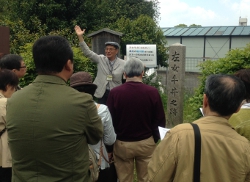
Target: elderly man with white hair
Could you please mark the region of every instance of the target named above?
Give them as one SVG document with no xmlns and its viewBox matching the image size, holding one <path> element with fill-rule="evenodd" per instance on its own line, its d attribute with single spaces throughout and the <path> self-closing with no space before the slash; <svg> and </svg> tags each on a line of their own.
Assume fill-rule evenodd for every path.
<svg viewBox="0 0 250 182">
<path fill-rule="evenodd" d="M 122 85 L 112 89 L 108 98 L 107 104 L 110 110 L 112 116 L 114 128 L 117 135 L 117 139 L 114 145 L 114 159 L 118 177 L 120 182 L 132 182 L 134 174 L 134 163 L 135 163 L 138 181 L 142 182 L 147 180 L 147 166 L 149 161 L 156 146 L 156 142 L 160 139 L 159 135 L 158 126 L 165 127 L 165 115 L 161 99 L 157 89 L 142 82 L 142 78 L 144 73 L 144 66 L 141 60 L 137 58 L 131 58 L 125 62 L 124 69 L 124 74 L 127 81 Z"/>
</svg>

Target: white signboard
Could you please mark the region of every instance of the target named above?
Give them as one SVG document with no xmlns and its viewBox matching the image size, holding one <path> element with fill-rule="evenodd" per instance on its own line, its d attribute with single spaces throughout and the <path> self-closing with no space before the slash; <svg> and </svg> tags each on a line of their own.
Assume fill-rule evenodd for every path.
<svg viewBox="0 0 250 182">
<path fill-rule="evenodd" d="M 157 67 L 157 58 L 156 45 L 154 44 L 129 44 L 131 45 L 126 45 L 126 55 L 128 60 L 131 57 L 136 57 L 143 61 L 145 67 Z"/>
</svg>

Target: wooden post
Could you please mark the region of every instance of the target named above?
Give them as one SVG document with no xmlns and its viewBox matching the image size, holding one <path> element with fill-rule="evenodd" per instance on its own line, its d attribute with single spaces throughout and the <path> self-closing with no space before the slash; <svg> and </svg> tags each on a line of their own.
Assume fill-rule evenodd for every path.
<svg viewBox="0 0 250 182">
<path fill-rule="evenodd" d="M 186 48 L 187 47 L 181 44 L 178 43 L 171 45 L 169 51 L 169 58 L 168 65 L 169 63 L 167 74 L 167 91 L 168 95 L 167 110 L 167 121 L 166 125 L 167 128 L 171 128 L 178 124 L 182 123 L 183 121 L 183 115 L 184 95 L 184 91 L 185 69 Z"/>
<path fill-rule="evenodd" d="M 8 54 L 10 53 L 10 40 L 9 31 L 9 27 L 0 26 L 0 59 L 3 55 Z"/>
</svg>

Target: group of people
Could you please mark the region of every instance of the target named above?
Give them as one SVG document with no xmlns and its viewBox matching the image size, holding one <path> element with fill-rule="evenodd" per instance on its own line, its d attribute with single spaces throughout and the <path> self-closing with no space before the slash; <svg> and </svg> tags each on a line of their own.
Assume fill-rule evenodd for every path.
<svg viewBox="0 0 250 182">
<path fill-rule="evenodd" d="M 83 38 L 85 30 L 75 25 L 75 31 L 80 43 L 79 44 L 85 56 L 97 64 L 97 75 L 93 83 L 91 73 L 83 72 L 74 73 L 74 67 L 73 52 L 67 39 L 60 36 L 49 35 L 39 38 L 33 45 L 32 52 L 35 65 L 38 75 L 31 84 L 21 89 L 17 81 L 26 73 L 26 67 L 22 58 L 15 55 L 7 55 L 0 59 L 0 104 L 1 108 L 0 129 L 1 138 L 0 149 L 0 181 L 9 181 L 12 175 L 12 181 L 44 181 L 86 182 L 91 181 L 89 169 L 88 144 L 94 150 L 101 162 L 98 182 L 132 182 L 134 177 L 134 169 L 136 169 L 138 182 L 153 181 L 157 182 L 166 181 L 193 181 L 193 176 L 195 152 L 194 132 L 192 126 L 186 123 L 178 125 L 170 130 L 162 141 L 158 144 L 160 138 L 158 126 L 165 127 L 166 121 L 161 98 L 156 88 L 143 84 L 144 66 L 142 61 L 137 58 L 131 58 L 125 61 L 117 57 L 119 50 L 119 44 L 115 42 L 105 42 L 105 55 L 99 55 L 90 50 Z M 244 69 L 233 75 L 211 75 L 206 79 L 203 101 L 203 117 L 194 122 L 199 128 L 201 136 L 200 181 L 227 182 L 239 182 L 250 181 L 250 144 L 248 139 L 242 136 L 249 136 L 250 109 L 249 105 L 250 99 L 250 69 Z M 10 56 L 14 60 L 18 60 L 18 64 L 11 63 L 12 67 L 8 67 Z M 124 84 L 122 79 L 127 80 Z"/>
</svg>

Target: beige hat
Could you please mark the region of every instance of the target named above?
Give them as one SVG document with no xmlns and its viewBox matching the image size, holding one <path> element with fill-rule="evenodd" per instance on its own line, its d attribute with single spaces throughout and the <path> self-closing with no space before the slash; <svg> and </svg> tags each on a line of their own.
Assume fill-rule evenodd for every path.
<svg viewBox="0 0 250 182">
<path fill-rule="evenodd" d="M 70 86 L 73 87 L 83 85 L 92 85 L 96 87 L 97 89 L 97 85 L 93 84 L 92 81 L 92 76 L 87 72 L 76 72 L 78 73 L 74 73 L 70 78 Z"/>
</svg>

